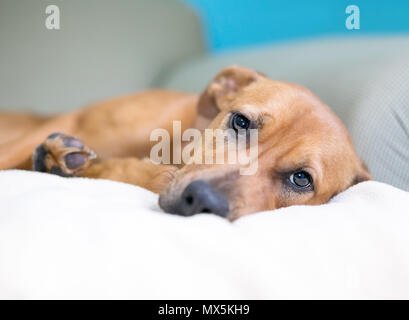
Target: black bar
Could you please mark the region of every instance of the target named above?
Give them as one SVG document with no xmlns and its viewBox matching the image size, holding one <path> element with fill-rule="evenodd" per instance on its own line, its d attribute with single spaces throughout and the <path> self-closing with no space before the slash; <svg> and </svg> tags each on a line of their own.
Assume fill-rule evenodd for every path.
<svg viewBox="0 0 409 320">
<path fill-rule="evenodd" d="M 149 301 L 151 300 L 125 301 L 43 301 L 26 300 L 28 301 L 1 301 L 0 305 L 3 315 L 10 314 L 14 317 L 25 316 L 58 319 L 62 317 L 73 319 L 87 317 L 103 317 L 103 319 L 275 319 L 282 320 L 293 319 L 302 320 L 312 318 L 332 319 L 342 317 L 346 319 L 360 315 L 366 318 L 372 314 L 378 318 L 383 316 L 387 319 L 391 319 L 394 314 L 406 315 L 408 305 L 407 301 L 290 301 L 282 300 L 276 301 L 264 300 L 260 301 L 252 300 L 228 300 L 224 301 L 214 300 L 173 300 L 169 301 L 163 300 Z"/>
</svg>

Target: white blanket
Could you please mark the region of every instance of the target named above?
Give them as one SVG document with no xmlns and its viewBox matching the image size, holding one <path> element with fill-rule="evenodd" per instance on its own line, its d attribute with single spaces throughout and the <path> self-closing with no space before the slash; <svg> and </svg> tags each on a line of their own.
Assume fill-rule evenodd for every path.
<svg viewBox="0 0 409 320">
<path fill-rule="evenodd" d="M 74 178 L 68 179 L 40 173 L 17 171 L 2 171 L 0 175 L 0 298 L 151 298 L 174 299 L 299 298 L 409 298 L 409 193 L 378 182 L 366 182 L 355 186 L 334 198 L 329 204 L 318 206 L 296 206 L 249 216 L 232 223 L 213 215 L 201 214 L 188 219 L 159 212 L 156 195 L 137 187 L 109 181 Z"/>
</svg>

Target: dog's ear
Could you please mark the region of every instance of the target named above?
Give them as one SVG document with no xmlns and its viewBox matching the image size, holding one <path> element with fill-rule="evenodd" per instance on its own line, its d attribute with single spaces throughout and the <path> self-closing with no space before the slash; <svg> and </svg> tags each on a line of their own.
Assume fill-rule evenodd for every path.
<svg viewBox="0 0 409 320">
<path fill-rule="evenodd" d="M 372 179 L 371 174 L 370 176 L 369 170 L 366 164 L 361 160 L 360 161 L 360 165 L 358 171 L 353 180 L 350 186 L 355 185 L 361 182 L 367 181 Z"/>
<path fill-rule="evenodd" d="M 214 118 L 221 109 L 224 103 L 234 98 L 237 93 L 243 88 L 254 82 L 261 78 L 266 78 L 265 75 L 253 70 L 238 66 L 231 66 L 224 69 L 216 75 L 216 76 L 207 87 L 200 97 L 198 104 L 198 113 L 204 117 L 210 119 Z"/>
<path fill-rule="evenodd" d="M 359 162 L 358 167 L 355 173 L 356 174 L 351 177 L 351 180 L 345 189 L 348 188 L 353 186 L 361 182 L 372 180 L 372 178 L 366 165 L 361 159 L 358 159 Z M 341 189 L 332 194 L 331 199 L 344 190 L 344 189 Z"/>
</svg>

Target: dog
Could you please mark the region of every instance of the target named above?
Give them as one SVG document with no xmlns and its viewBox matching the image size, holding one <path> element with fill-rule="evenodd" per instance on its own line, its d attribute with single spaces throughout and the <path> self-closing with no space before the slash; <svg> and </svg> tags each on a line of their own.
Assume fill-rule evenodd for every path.
<svg viewBox="0 0 409 320">
<path fill-rule="evenodd" d="M 205 212 L 214 213 L 232 221 L 248 214 L 295 205 L 317 205 L 326 203 L 333 197 L 354 184 L 371 179 L 368 169 L 355 151 L 349 134 L 338 117 L 310 91 L 296 84 L 271 80 L 264 74 L 239 66 L 232 66 L 224 69 L 213 79 L 201 95 L 161 90 L 151 90 L 107 101 L 67 114 L 46 117 L 0 112 L 0 169 L 19 168 L 51 173 L 66 177 L 83 177 L 108 179 L 137 185 L 160 194 L 159 205 L 166 212 L 187 216 Z M 222 165 L 193 163 L 177 165 L 153 164 L 147 157 L 153 145 L 149 135 L 155 128 L 163 128 L 172 134 L 172 121 L 181 121 L 182 130 L 193 128 L 203 130 L 207 128 L 225 130 L 238 127 L 242 130 L 258 129 L 258 169 L 254 175 L 239 175 L 240 164 L 228 164 Z"/>
</svg>

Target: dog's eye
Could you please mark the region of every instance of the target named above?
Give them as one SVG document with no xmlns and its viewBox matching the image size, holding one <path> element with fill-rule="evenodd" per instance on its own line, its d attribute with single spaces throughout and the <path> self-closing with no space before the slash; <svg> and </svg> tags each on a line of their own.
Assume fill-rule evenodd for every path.
<svg viewBox="0 0 409 320">
<path fill-rule="evenodd" d="M 290 182 L 295 186 L 300 189 L 305 189 L 311 186 L 312 186 L 313 181 L 311 175 L 305 171 L 301 170 L 294 173 L 289 177 Z"/>
<path fill-rule="evenodd" d="M 236 131 L 241 130 L 245 130 L 249 129 L 250 125 L 250 120 L 240 113 L 235 113 L 237 114 L 234 114 L 231 120 L 231 127 Z"/>
</svg>

